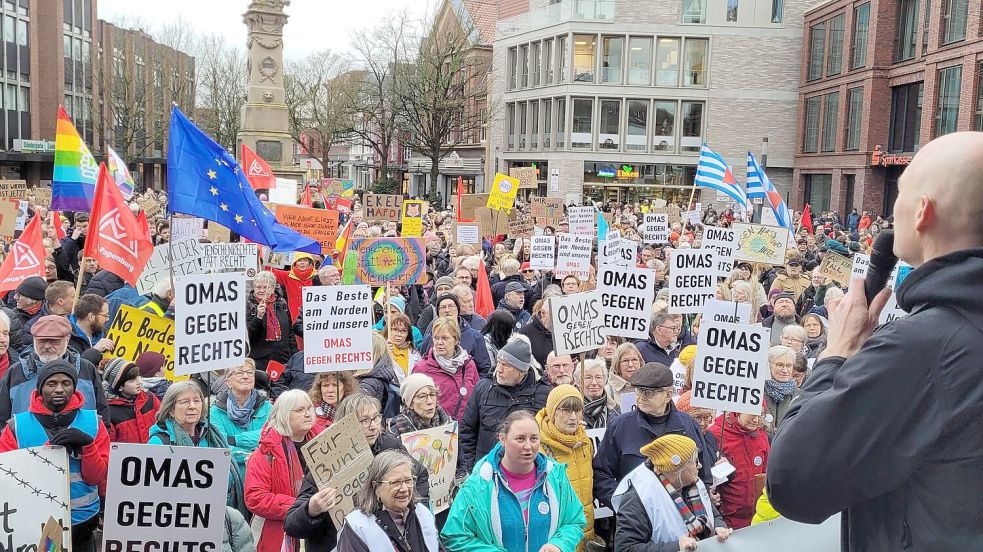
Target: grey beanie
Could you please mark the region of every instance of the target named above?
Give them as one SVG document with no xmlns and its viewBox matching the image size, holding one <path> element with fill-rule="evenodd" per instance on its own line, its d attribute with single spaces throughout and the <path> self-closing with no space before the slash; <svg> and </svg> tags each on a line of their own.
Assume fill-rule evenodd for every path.
<svg viewBox="0 0 983 552">
<path fill-rule="evenodd" d="M 498 351 L 498 359 L 503 361 L 522 372 L 527 372 L 531 365 L 532 359 L 530 344 L 525 339 L 519 338 L 513 338 L 503 347 Z"/>
<path fill-rule="evenodd" d="M 448 276 L 443 276 L 438 278 L 436 282 L 435 287 L 439 287 L 440 286 L 445 285 L 449 287 L 454 287 L 456 282 L 452 277 Z"/>
</svg>

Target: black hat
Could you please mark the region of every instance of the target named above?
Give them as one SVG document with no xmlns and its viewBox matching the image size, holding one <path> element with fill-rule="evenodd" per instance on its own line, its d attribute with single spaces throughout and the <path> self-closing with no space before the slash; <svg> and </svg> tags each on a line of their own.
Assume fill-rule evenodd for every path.
<svg viewBox="0 0 983 552">
<path fill-rule="evenodd" d="M 16 288 L 16 293 L 22 296 L 33 300 L 40 301 L 45 300 L 45 293 L 47 285 L 46 281 L 44 279 L 34 276 L 36 277 L 30 277 L 21 282 Z"/>
<path fill-rule="evenodd" d="M 751 263 L 744 261 L 740 262 L 738 262 L 735 266 L 738 268 L 746 267 L 750 272 L 752 270 L 752 266 Z"/>
<path fill-rule="evenodd" d="M 776 294 L 773 298 L 773 299 L 776 303 L 778 299 L 788 299 L 794 302 L 794 299 L 792 294 L 787 292 L 781 292 L 783 293 Z"/>
<path fill-rule="evenodd" d="M 671 386 L 674 384 L 673 374 L 669 367 L 661 363 L 655 362 L 650 362 L 645 364 L 629 379 L 629 383 L 635 388 L 663 388 Z"/>
<path fill-rule="evenodd" d="M 505 289 L 505 293 L 520 292 L 525 293 L 526 289 L 521 283 L 514 281 L 508 283 Z"/>
<path fill-rule="evenodd" d="M 78 375 L 75 366 L 71 363 L 63 359 L 57 359 L 44 364 L 38 372 L 36 389 L 40 392 L 46 380 L 54 375 L 59 373 L 67 375 L 73 381 L 73 386 L 77 386 Z"/>
</svg>

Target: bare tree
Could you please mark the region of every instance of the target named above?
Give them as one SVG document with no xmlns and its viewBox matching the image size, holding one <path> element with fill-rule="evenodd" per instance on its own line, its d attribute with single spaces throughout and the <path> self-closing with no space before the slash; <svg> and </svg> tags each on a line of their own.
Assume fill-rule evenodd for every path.
<svg viewBox="0 0 983 552">
<path fill-rule="evenodd" d="M 323 170 L 327 173 L 331 148 L 348 138 L 350 129 L 346 100 L 352 94 L 349 89 L 353 81 L 352 74 L 345 74 L 345 63 L 340 56 L 329 51 L 312 54 L 297 62 L 287 63 L 284 74 L 285 100 L 288 112 L 289 132 L 294 140 L 305 147 L 310 155 L 320 161 Z"/>
<path fill-rule="evenodd" d="M 236 147 L 238 133 L 241 126 L 241 112 L 246 100 L 246 90 L 248 82 L 247 63 L 245 49 L 228 44 L 224 38 L 216 34 L 199 37 L 202 55 L 198 58 L 196 110 L 195 119 L 199 127 L 225 148 L 234 152 Z"/>
</svg>

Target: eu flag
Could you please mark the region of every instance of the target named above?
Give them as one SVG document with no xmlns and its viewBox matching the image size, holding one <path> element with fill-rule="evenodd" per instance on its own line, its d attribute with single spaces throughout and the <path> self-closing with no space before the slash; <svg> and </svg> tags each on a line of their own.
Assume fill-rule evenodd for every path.
<svg viewBox="0 0 983 552">
<path fill-rule="evenodd" d="M 170 212 L 190 215 L 216 222 L 253 242 L 266 245 L 276 252 L 301 251 L 319 255 L 321 251 L 320 243 L 277 222 L 274 216 L 256 196 L 237 161 L 224 149 L 196 126 L 174 105 L 172 111 L 169 132 L 167 171 L 168 183 L 168 208 Z"/>
</svg>

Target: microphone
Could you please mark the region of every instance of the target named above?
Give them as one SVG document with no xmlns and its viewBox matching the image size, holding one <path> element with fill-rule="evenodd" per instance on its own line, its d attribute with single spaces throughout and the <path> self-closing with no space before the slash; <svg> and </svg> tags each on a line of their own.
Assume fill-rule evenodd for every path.
<svg viewBox="0 0 983 552">
<path fill-rule="evenodd" d="M 898 260 L 893 251 L 894 236 L 893 229 L 887 229 L 881 231 L 874 240 L 872 253 L 864 285 L 866 298 L 869 305 L 877 294 L 884 288 Z"/>
</svg>

